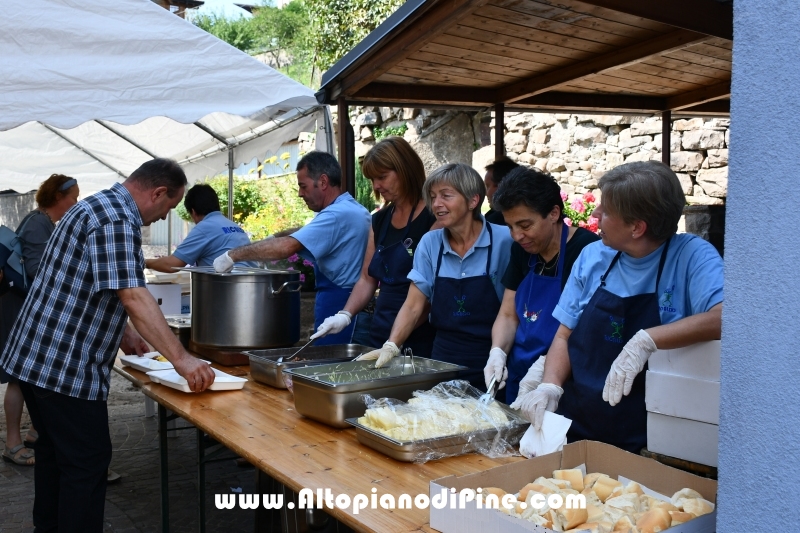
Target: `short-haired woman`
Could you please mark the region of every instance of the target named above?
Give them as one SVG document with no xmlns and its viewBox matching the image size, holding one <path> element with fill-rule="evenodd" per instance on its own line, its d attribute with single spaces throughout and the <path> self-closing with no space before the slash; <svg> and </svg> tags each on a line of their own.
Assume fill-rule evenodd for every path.
<svg viewBox="0 0 800 533">
<path fill-rule="evenodd" d="M 511 171 L 500 184 L 494 196 L 493 204 L 504 218 L 515 241 L 511 248 L 511 258 L 502 280 L 505 290 L 500 310 L 492 330 L 492 347 L 484 372 L 487 388 L 492 378 L 496 378 L 501 387 L 507 383 L 505 400 L 510 403 L 515 400 L 519 392 L 526 393 L 528 389 L 519 390 L 520 381 L 535 362 L 540 382 L 545 355 L 560 324 L 553 316 L 553 312 L 569 277 L 574 263 L 585 246 L 600 239 L 597 235 L 585 229 L 564 225 L 564 206 L 559 185 L 551 176 L 533 169 L 521 167 Z"/>
<path fill-rule="evenodd" d="M 25 272 L 29 280 L 34 278 L 49 238 L 55 229 L 55 225 L 71 207 L 77 203 L 79 188 L 75 179 L 59 174 L 53 174 L 41 184 L 35 195 L 37 207 L 24 218 L 17 229 L 17 234 L 21 237 Z M 23 443 L 20 429 L 23 401 L 22 393 L 17 381 L 0 368 L 0 383 L 8 383 L 4 400 L 4 408 L 6 419 L 6 440 L 2 459 L 20 465 L 33 465 L 35 461 L 33 450 L 26 448 L 26 444 L 33 445 L 38 435 L 32 425 Z M 24 301 L 24 296 L 10 290 L 0 298 L 0 353 L 7 342 L 14 323 L 22 308 Z"/>
<path fill-rule="evenodd" d="M 426 207 L 422 192 L 425 176 L 423 163 L 411 146 L 402 137 L 390 136 L 377 143 L 365 156 L 362 167 L 363 173 L 372 183 L 376 196 L 383 198 L 387 205 L 372 216 L 370 234 L 362 265 L 361 275 L 343 309 L 336 314 L 324 320 L 312 338 L 338 333 L 348 326 L 352 318 L 366 306 L 380 285 L 380 290 L 369 330 L 370 345 L 379 346 L 387 339 L 397 315 L 407 296 L 410 283 L 408 275 L 413 265 L 413 255 L 422 238 L 437 221 Z M 434 330 L 425 319 L 410 334 L 404 343 L 417 355 L 428 357 L 431 353 Z"/>
<path fill-rule="evenodd" d="M 599 220 L 602 241 L 586 247 L 573 267 L 572 273 L 553 315 L 561 323 L 547 355 L 542 383 L 515 402 L 533 422 L 533 427 L 541 427 L 545 410 L 555 411 L 573 420 L 567 440 L 597 440 L 637 453 L 646 445 L 645 374 L 647 359 L 658 349 L 671 349 L 720 338 L 723 294 L 723 265 L 721 257 L 711 244 L 694 235 L 675 233 L 686 201 L 680 183 L 673 170 L 658 162 L 651 161 L 624 164 L 606 173 L 599 182 L 602 203 L 593 211 Z"/>
<path fill-rule="evenodd" d="M 487 223 L 479 210 L 485 195 L 485 183 L 474 169 L 464 164 L 446 164 L 431 173 L 423 186 L 423 198 L 443 229 L 431 230 L 422 239 L 415 254 L 413 268 L 408 276 L 411 283 L 407 297 L 382 348 L 364 355 L 362 359 L 377 359 L 376 367 L 383 366 L 399 353 L 399 346 L 404 343 L 424 315 L 430 303 L 430 321 L 436 332 L 431 358 L 466 366 L 471 370 L 463 376 L 479 389 L 484 387 L 483 371 L 491 345 L 491 328 L 499 310 L 503 289 L 500 279 L 507 268 L 512 241 L 507 228 Z"/>
</svg>

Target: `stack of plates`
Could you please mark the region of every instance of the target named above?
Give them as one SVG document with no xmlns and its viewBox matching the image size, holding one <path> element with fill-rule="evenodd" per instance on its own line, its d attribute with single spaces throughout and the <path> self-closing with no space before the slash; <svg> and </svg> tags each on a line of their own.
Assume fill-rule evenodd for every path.
<svg viewBox="0 0 800 533">
<path fill-rule="evenodd" d="M 167 370 L 159 370 L 147 372 L 148 376 L 152 382 L 164 385 L 171 388 L 185 392 L 192 392 L 186 379 L 182 377 L 173 369 Z M 237 390 L 242 389 L 247 381 L 247 379 L 234 376 L 212 368 L 215 374 L 215 381 L 207 390 L 217 391 L 224 390 Z"/>
</svg>

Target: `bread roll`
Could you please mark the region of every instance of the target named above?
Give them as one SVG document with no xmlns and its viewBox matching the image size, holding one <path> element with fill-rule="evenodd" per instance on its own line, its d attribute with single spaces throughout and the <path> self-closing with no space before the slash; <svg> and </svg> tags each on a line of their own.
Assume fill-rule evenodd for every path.
<svg viewBox="0 0 800 533">
<path fill-rule="evenodd" d="M 535 479 L 533 483 L 541 485 L 549 488 L 555 492 L 559 490 L 559 488 L 553 481 L 543 477 L 538 477 L 540 478 Z"/>
<path fill-rule="evenodd" d="M 603 504 L 594 492 L 595 491 L 584 489 L 583 493 L 586 499 L 587 506 L 591 504 L 601 508 Z"/>
<path fill-rule="evenodd" d="M 497 496 L 499 500 L 502 500 L 502 497 L 508 493 L 501 488 L 493 487 L 483 487 L 482 492 L 485 502 L 485 498 L 490 494 L 493 494 Z"/>
<path fill-rule="evenodd" d="M 683 488 L 674 494 L 671 499 L 671 503 L 677 507 L 681 507 L 679 501 L 683 499 L 690 498 L 702 498 L 701 494 L 694 490 L 689 488 Z"/>
<path fill-rule="evenodd" d="M 622 485 L 619 481 L 612 479 L 608 476 L 604 476 L 597 479 L 592 488 L 603 503 L 609 498 L 613 489 Z"/>
<path fill-rule="evenodd" d="M 570 489 L 572 488 L 571 483 L 571 482 L 567 480 L 557 479 L 551 478 L 550 480 L 557 488 L 557 490 Z M 581 478 L 581 482 L 582 484 L 582 480 Z"/>
<path fill-rule="evenodd" d="M 637 520 L 636 525 L 640 533 L 658 533 L 671 527 L 671 523 L 672 519 L 668 511 L 656 508 L 646 512 Z"/>
<path fill-rule="evenodd" d="M 665 510 L 669 512 L 675 511 L 679 511 L 679 509 L 669 502 L 668 502 L 654 498 L 652 499 L 655 501 L 651 501 L 650 504 L 649 509 L 659 508 Z"/>
<path fill-rule="evenodd" d="M 640 504 L 638 495 L 634 494 L 626 494 L 612 498 L 609 498 L 605 503 L 607 508 L 615 508 L 623 510 L 627 514 L 633 514 L 640 511 Z"/>
<path fill-rule="evenodd" d="M 697 517 L 694 514 L 685 512 L 677 511 L 669 511 L 671 519 L 671 527 L 687 522 Z"/>
<path fill-rule="evenodd" d="M 585 476 L 583 480 L 584 488 L 591 488 L 597 480 L 601 477 L 609 477 L 605 474 L 601 473 L 590 473 Z"/>
<path fill-rule="evenodd" d="M 528 493 L 532 491 L 546 495 L 556 492 L 545 486 L 541 485 L 537 483 L 530 483 L 525 486 L 519 491 L 519 499 L 522 501 L 528 501 Z"/>
<path fill-rule="evenodd" d="M 557 470 L 553 472 L 553 477 L 556 479 L 569 481 L 572 489 L 580 492 L 584 489 L 583 474 L 580 469 L 570 469 L 568 470 Z"/>
<path fill-rule="evenodd" d="M 565 533 L 577 533 L 581 532 L 598 533 L 604 533 L 600 527 L 598 523 L 588 522 L 575 527 Z"/>
<path fill-rule="evenodd" d="M 627 533 L 635 531 L 635 524 L 631 518 L 627 515 L 624 515 L 615 523 L 613 531 L 615 533 Z"/>
<path fill-rule="evenodd" d="M 587 504 L 586 508 L 588 516 L 587 521 L 591 522 L 595 522 L 601 520 L 604 514 L 602 504 L 598 505 L 588 502 L 587 498 Z"/>
<path fill-rule="evenodd" d="M 615 486 L 608 497 L 608 498 L 612 498 L 623 495 L 624 493 L 624 487 L 620 484 L 619 486 Z"/>
<path fill-rule="evenodd" d="M 588 520 L 588 514 L 587 509 L 567 509 L 565 505 L 556 511 L 560 519 L 561 525 L 564 530 L 573 529 L 578 525 L 584 523 Z"/>
<path fill-rule="evenodd" d="M 682 511 L 693 514 L 697 517 L 713 512 L 714 508 L 709 504 L 700 498 L 691 498 L 682 500 Z"/>
<path fill-rule="evenodd" d="M 549 521 L 543 517 L 536 513 L 534 513 L 524 518 L 538 526 L 548 527 Z"/>
<path fill-rule="evenodd" d="M 637 482 L 631 481 L 625 486 L 623 490 L 623 494 L 635 493 L 640 496 L 644 495 L 643 489 L 641 487 Z"/>
</svg>

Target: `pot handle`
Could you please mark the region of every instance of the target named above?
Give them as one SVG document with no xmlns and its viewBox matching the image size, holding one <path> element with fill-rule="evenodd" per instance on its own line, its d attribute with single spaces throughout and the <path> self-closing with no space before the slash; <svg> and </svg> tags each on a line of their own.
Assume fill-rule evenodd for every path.
<svg viewBox="0 0 800 533">
<path fill-rule="evenodd" d="M 293 284 L 297 284 L 297 289 L 287 289 L 286 292 L 300 292 L 303 282 L 299 280 L 289 281 L 285 282 L 276 290 L 272 290 L 272 296 L 276 295 L 280 293 L 288 286 Z"/>
</svg>

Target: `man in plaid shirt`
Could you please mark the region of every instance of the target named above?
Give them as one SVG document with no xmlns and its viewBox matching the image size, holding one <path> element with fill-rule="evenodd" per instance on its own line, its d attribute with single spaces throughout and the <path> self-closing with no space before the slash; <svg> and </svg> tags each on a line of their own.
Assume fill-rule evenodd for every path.
<svg viewBox="0 0 800 533">
<path fill-rule="evenodd" d="M 124 182 L 80 201 L 63 217 L 49 241 L 36 277 L 0 359 L 0 365 L 11 375 L 18 378 L 32 421 L 39 433 L 36 448 L 34 520 L 36 531 L 102 531 L 107 471 L 111 457 L 107 404 L 110 374 L 117 350 L 141 355 L 149 349 L 137 331 L 173 364 L 195 392 L 203 391 L 214 382 L 213 370 L 187 353 L 170 330 L 154 298 L 145 287 L 143 254 L 141 248 L 141 227 L 163 218 L 181 201 L 187 181 L 184 172 L 173 160 L 155 159 L 142 165 Z M 129 317 L 135 329 L 126 324 Z"/>
</svg>

